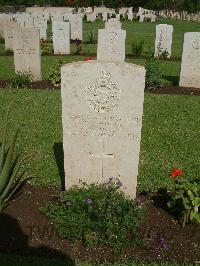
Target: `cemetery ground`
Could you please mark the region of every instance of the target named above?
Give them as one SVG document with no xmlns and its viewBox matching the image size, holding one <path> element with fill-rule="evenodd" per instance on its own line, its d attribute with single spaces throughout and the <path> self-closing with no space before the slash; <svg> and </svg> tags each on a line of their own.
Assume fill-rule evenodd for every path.
<svg viewBox="0 0 200 266">
<path fill-rule="evenodd" d="M 166 205 L 168 197 L 164 189 L 173 190 L 174 181 L 170 176 L 170 172 L 175 168 L 184 170 L 184 176 L 189 179 L 199 178 L 200 162 L 200 148 L 199 139 L 200 111 L 199 107 L 200 101 L 197 90 L 189 90 L 194 95 L 182 95 L 187 93 L 187 89 L 181 91 L 173 86 L 178 84 L 183 36 L 184 31 L 199 31 L 200 25 L 196 23 L 162 20 L 157 22 L 173 24 L 175 28 L 172 53 L 172 60 L 162 60 L 164 76 L 165 94 L 159 94 L 146 92 L 145 96 L 138 184 L 138 194 L 145 212 L 140 228 L 141 237 L 148 243 L 150 248 L 146 249 L 141 247 L 127 248 L 120 254 L 113 253 L 109 247 L 101 246 L 86 249 L 79 240 L 72 244 L 58 236 L 55 232 L 49 220 L 38 211 L 39 207 L 43 207 L 50 200 L 56 200 L 58 194 L 61 190 L 63 182 L 63 168 L 61 106 L 60 89 L 48 90 L 42 89 L 42 84 L 48 84 L 46 81 L 49 73 L 59 56 L 42 56 L 42 67 L 43 83 L 36 83 L 34 87 L 39 86 L 39 90 L 1 88 L 0 93 L 0 113 L 5 114 L 11 99 L 15 96 L 9 120 L 9 136 L 13 136 L 18 126 L 22 124 L 17 144 L 17 152 L 33 156 L 24 167 L 28 167 L 28 172 L 31 179 L 29 184 L 25 185 L 19 194 L 3 212 L 4 217 L 1 228 L 6 225 L 11 229 L 6 232 L 7 242 L 6 248 L 0 242 L 0 253 L 13 253 L 13 256 L 4 254 L 0 256 L 1 265 L 44 265 L 75 265 L 74 260 L 81 261 L 88 261 L 88 263 L 80 263 L 80 266 L 88 266 L 89 262 L 120 261 L 145 261 L 133 263 L 129 265 L 155 265 L 197 265 L 200 260 L 200 238 L 199 234 L 200 228 L 198 224 L 188 224 L 183 228 L 177 218 L 170 213 Z M 154 41 L 155 23 L 147 23 L 125 22 L 122 27 L 127 30 L 126 61 L 138 64 L 145 65 L 145 52 L 138 58 L 131 58 L 131 42 L 137 40 L 144 40 L 146 52 L 150 47 L 153 51 Z M 0 56 L 0 74 L 1 84 L 5 84 L 14 73 L 13 56 Z M 96 44 L 83 44 L 83 55 L 76 55 L 62 56 L 64 63 L 85 60 L 86 56 L 96 55 Z M 93 27 L 98 28 L 103 28 L 104 23 L 84 23 L 85 40 L 87 40 L 88 30 Z M 0 115 L 0 122 L 2 126 L 6 116 Z M 51 257 L 51 260 L 35 258 L 39 256 L 44 257 Z M 76 46 L 72 44 L 72 52 L 76 53 Z M 180 95 L 171 95 L 168 91 L 176 93 Z M 1 44 L 1 52 L 5 49 Z M 19 257 L 14 254 L 23 255 L 24 257 Z M 44 234 L 45 229 L 50 230 Z M 31 255 L 33 258 L 26 257 Z"/>
</svg>

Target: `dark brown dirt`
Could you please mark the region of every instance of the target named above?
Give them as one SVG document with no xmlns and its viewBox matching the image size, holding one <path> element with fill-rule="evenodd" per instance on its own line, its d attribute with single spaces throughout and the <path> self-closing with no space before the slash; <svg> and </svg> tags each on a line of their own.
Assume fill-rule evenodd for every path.
<svg viewBox="0 0 200 266">
<path fill-rule="evenodd" d="M 80 241 L 72 243 L 65 239 L 61 239 L 56 233 L 46 217 L 39 212 L 38 208 L 45 205 L 48 200 L 55 200 L 58 190 L 52 187 L 48 188 L 34 187 L 27 185 L 22 190 L 21 194 L 15 199 L 11 203 L 0 216 L 0 252 L 7 253 L 13 253 L 26 255 L 51 257 L 68 259 L 68 265 L 74 265 L 73 260 L 101 261 L 134 260 L 138 259 L 144 261 L 148 260 L 153 261 L 170 261 L 174 260 L 179 262 L 188 261 L 196 263 L 200 261 L 200 225 L 191 224 L 187 225 L 183 228 L 168 212 L 163 209 L 163 202 L 162 195 L 146 196 L 142 196 L 142 202 L 145 209 L 145 213 L 141 228 L 141 235 L 149 247 L 149 249 L 137 248 L 128 248 L 122 252 L 119 256 L 114 255 L 109 247 L 103 246 L 94 248 L 86 249 Z M 166 251 L 161 244 L 161 239 L 165 239 Z"/>
<path fill-rule="evenodd" d="M 184 95 L 189 95 L 200 96 L 200 89 L 194 88 L 188 88 L 176 86 L 163 86 L 162 88 L 155 90 L 150 90 L 146 89 L 145 91 L 152 93 L 159 94 L 165 94 Z M 44 80 L 43 81 L 31 82 L 28 87 L 28 89 L 43 89 L 56 90 L 62 88 L 59 86 L 55 86 L 48 81 Z M 7 88 L 10 83 L 10 81 L 8 80 L 0 80 L 0 88 Z"/>
</svg>

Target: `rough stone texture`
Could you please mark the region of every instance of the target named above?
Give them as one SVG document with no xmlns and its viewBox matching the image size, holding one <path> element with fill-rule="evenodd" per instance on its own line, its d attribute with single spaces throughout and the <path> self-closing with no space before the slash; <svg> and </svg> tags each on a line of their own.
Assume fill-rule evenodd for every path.
<svg viewBox="0 0 200 266">
<path fill-rule="evenodd" d="M 46 19 L 37 17 L 38 18 L 34 18 L 34 27 L 40 30 L 40 39 L 42 39 L 46 40 L 47 38 L 47 21 Z"/>
<path fill-rule="evenodd" d="M 144 20 L 145 16 L 141 14 L 140 14 L 139 18 L 139 22 L 144 22 Z"/>
<path fill-rule="evenodd" d="M 122 24 L 120 22 L 117 18 L 112 18 L 107 21 L 109 22 L 105 22 L 105 29 L 121 29 Z"/>
<path fill-rule="evenodd" d="M 200 88 L 200 32 L 188 32 L 190 33 L 185 33 L 184 37 L 184 41 L 182 59 L 180 78 L 179 86 L 188 87 Z"/>
<path fill-rule="evenodd" d="M 97 60 L 105 61 L 120 62 L 124 62 L 125 58 L 125 46 L 126 32 L 125 30 L 117 29 L 111 29 L 107 28 L 109 29 L 102 29 L 98 30 L 98 39 L 97 56 Z"/>
<path fill-rule="evenodd" d="M 15 72 L 30 72 L 33 76 L 33 81 L 37 81 L 41 80 L 41 65 L 40 44 L 40 38 L 39 29 L 21 28 L 23 29 L 17 29 L 15 30 L 14 39 L 14 58 Z"/>
<path fill-rule="evenodd" d="M 116 14 L 116 19 L 120 21 L 120 14 Z"/>
<path fill-rule="evenodd" d="M 128 13 L 128 20 L 132 21 L 133 19 L 133 13 L 129 12 L 131 13 Z"/>
<path fill-rule="evenodd" d="M 90 62 L 79 62 L 68 64 L 63 66 L 61 71 L 62 79 L 61 93 L 62 97 L 62 113 L 63 133 L 64 155 L 65 177 L 65 186 L 67 190 L 73 185 L 79 185 L 81 181 L 88 183 L 106 182 L 111 177 L 119 178 L 123 185 L 124 192 L 132 198 L 135 198 L 136 193 L 141 133 L 145 79 L 145 71 L 144 67 L 125 63 L 110 63 L 94 61 Z"/>
<path fill-rule="evenodd" d="M 156 25 L 156 31 L 155 48 L 155 56 L 158 57 L 164 52 L 166 51 L 168 53 L 167 57 L 170 58 L 171 56 L 172 37 L 173 31 L 173 27 L 172 25 L 162 24 L 158 24 L 160 25 Z"/>
<path fill-rule="evenodd" d="M 53 39 L 54 54 L 70 54 L 70 27 L 69 22 L 61 22 L 55 21 L 52 23 Z"/>
<path fill-rule="evenodd" d="M 8 49 L 12 50 L 13 52 L 14 38 L 14 33 L 17 28 L 19 28 L 20 25 L 18 23 L 14 22 L 9 22 L 6 24 L 5 35 L 5 48 Z"/>
<path fill-rule="evenodd" d="M 83 22 L 82 18 L 75 14 L 72 14 L 69 18 L 69 20 L 71 28 L 71 39 L 75 40 L 76 39 L 83 40 Z"/>
<path fill-rule="evenodd" d="M 103 19 L 103 21 L 107 22 L 108 18 L 108 17 L 107 13 L 103 13 L 102 15 Z"/>
<path fill-rule="evenodd" d="M 91 13 L 87 14 L 87 21 L 94 22 L 96 19 L 96 13 L 92 12 L 94 13 Z"/>
</svg>

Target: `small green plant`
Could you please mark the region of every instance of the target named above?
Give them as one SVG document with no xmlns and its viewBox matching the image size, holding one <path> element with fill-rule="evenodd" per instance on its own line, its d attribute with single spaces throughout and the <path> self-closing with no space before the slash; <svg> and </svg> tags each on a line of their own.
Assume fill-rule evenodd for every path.
<svg viewBox="0 0 200 266">
<path fill-rule="evenodd" d="M 161 86 L 162 82 L 162 70 L 161 63 L 158 58 L 154 58 L 153 54 L 151 55 L 150 55 L 146 61 L 145 65 L 146 73 L 145 82 L 146 88 L 150 89 L 151 90 L 155 90 L 159 88 Z"/>
<path fill-rule="evenodd" d="M 41 40 L 40 44 L 41 42 L 41 55 L 49 55 L 53 53 L 51 52 L 53 52 L 51 47 L 47 40 Z"/>
<path fill-rule="evenodd" d="M 10 49 L 5 49 L 4 55 L 13 55 L 13 51 Z"/>
<path fill-rule="evenodd" d="M 65 192 L 62 192 L 57 202 L 50 202 L 44 207 L 39 210 L 48 217 L 52 223 L 59 235 L 62 237 L 73 240 L 77 239 L 81 240 L 86 247 L 101 245 L 107 245 L 111 247 L 113 251 L 118 252 L 124 247 L 130 246 L 143 245 L 143 241 L 140 239 L 138 231 L 142 213 L 142 208 L 133 200 L 125 197 L 124 193 L 118 188 L 123 184 L 117 179 L 110 179 L 107 183 L 99 185 L 84 185 L 80 187 L 75 186 Z"/>
<path fill-rule="evenodd" d="M 76 48 L 75 54 L 78 55 L 82 55 L 83 54 L 82 49 L 82 41 L 76 38 L 77 39 L 75 39 L 71 41 L 75 44 Z"/>
<path fill-rule="evenodd" d="M 4 38 L 0 36 L 0 43 L 4 43 L 3 44 L 5 43 L 5 39 Z"/>
<path fill-rule="evenodd" d="M 159 56 L 159 59 L 165 60 L 169 58 L 169 54 L 166 50 L 162 52 L 161 52 Z"/>
<path fill-rule="evenodd" d="M 33 80 L 33 75 L 29 72 L 17 72 L 11 79 L 11 83 L 10 83 L 9 87 L 14 88 L 27 88 L 28 84 Z"/>
<path fill-rule="evenodd" d="M 200 223 L 200 184 L 198 180 L 188 180 L 185 178 L 181 177 L 174 180 L 175 184 L 175 192 L 174 196 L 172 196 L 170 201 L 168 203 L 168 207 L 172 210 L 178 212 L 179 215 L 182 220 L 182 223 L 183 227 L 190 221 L 194 223 Z"/>
<path fill-rule="evenodd" d="M 61 67 L 63 64 L 63 60 L 60 58 L 59 58 L 53 67 L 53 68 L 49 75 L 48 80 L 55 86 L 59 86 L 61 83 Z"/>
<path fill-rule="evenodd" d="M 140 57 L 144 49 L 144 40 L 139 41 L 141 42 L 132 42 L 132 47 L 131 45 L 132 51 L 132 56 L 136 57 Z"/>
<path fill-rule="evenodd" d="M 25 180 L 24 177 L 25 172 L 20 172 L 20 167 L 22 162 L 18 162 L 17 158 L 14 156 L 14 152 L 18 133 L 18 129 L 9 148 L 7 148 L 7 141 L 8 135 L 7 137 L 8 127 L 8 114 L 7 114 L 2 136 L 0 144 L 0 213 L 8 204 L 8 203 L 12 198 Z"/>
<path fill-rule="evenodd" d="M 92 31 L 90 30 L 88 34 L 88 39 L 87 44 L 95 44 L 96 42 L 94 38 L 94 31 Z"/>
</svg>

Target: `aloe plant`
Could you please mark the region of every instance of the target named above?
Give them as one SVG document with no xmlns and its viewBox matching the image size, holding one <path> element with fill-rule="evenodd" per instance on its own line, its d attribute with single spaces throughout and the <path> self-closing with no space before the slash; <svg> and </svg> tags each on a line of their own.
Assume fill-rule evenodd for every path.
<svg viewBox="0 0 200 266">
<path fill-rule="evenodd" d="M 2 138 L 0 142 L 0 212 L 6 207 L 8 203 L 12 198 L 21 185 L 24 180 L 23 178 L 25 172 L 19 173 L 20 167 L 22 162 L 18 162 L 14 155 L 14 152 L 17 138 L 19 129 L 15 134 L 11 144 L 9 148 L 7 150 L 8 119 L 8 115 L 7 113 L 5 124 L 3 129 Z"/>
</svg>

